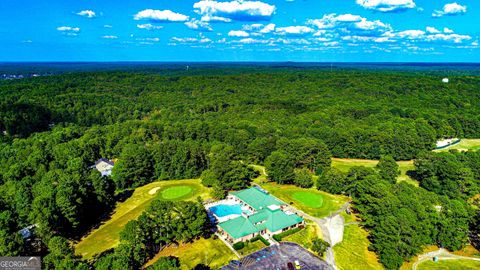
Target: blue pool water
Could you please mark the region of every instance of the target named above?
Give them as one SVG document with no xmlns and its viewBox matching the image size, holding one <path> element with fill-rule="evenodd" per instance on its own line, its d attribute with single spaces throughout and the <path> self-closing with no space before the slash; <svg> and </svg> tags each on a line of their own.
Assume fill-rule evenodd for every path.
<svg viewBox="0 0 480 270">
<path fill-rule="evenodd" d="M 239 216 L 242 212 L 242 210 L 240 204 L 231 205 L 227 205 L 222 204 L 211 207 L 209 210 L 218 217 L 222 217 L 234 214 L 239 214 Z"/>
</svg>

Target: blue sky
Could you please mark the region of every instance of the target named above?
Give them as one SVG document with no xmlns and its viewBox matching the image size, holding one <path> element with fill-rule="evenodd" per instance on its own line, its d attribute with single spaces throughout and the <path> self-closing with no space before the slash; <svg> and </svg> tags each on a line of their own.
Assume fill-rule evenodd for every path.
<svg viewBox="0 0 480 270">
<path fill-rule="evenodd" d="M 47 1 L 19 0 L 0 0 L 0 61 L 300 61 L 323 62 L 341 61 L 386 62 L 480 62 L 480 49 L 478 44 L 480 37 L 480 1 L 474 0 L 277 0 L 246 1 L 238 0 L 131 0 L 51 0 Z"/>
</svg>

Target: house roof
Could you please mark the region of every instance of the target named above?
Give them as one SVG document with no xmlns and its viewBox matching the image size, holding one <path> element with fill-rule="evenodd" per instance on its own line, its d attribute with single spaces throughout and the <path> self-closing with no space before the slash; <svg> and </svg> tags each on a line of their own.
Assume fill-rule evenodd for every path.
<svg viewBox="0 0 480 270">
<path fill-rule="evenodd" d="M 111 161 L 105 158 L 101 158 L 95 162 L 95 166 L 103 162 L 104 162 L 112 166 L 114 166 L 114 165 L 113 161 Z"/>
<path fill-rule="evenodd" d="M 275 232 L 303 221 L 303 218 L 295 214 L 288 215 L 279 208 L 273 207 L 266 207 L 248 217 L 242 216 L 220 223 L 219 226 L 231 236 L 235 239 L 266 229 L 267 229 L 271 232 Z"/>
<path fill-rule="evenodd" d="M 258 231 L 258 229 L 247 219 L 243 216 L 238 217 L 218 224 L 219 228 L 220 227 L 225 231 L 232 237 L 235 239 L 241 238 L 241 237 L 249 235 Z"/>
<path fill-rule="evenodd" d="M 252 207 L 256 210 L 259 210 L 271 205 L 285 205 L 273 196 L 264 192 L 263 192 L 258 189 L 253 187 L 254 188 L 251 188 L 235 192 L 230 193 L 234 195 Z"/>
</svg>

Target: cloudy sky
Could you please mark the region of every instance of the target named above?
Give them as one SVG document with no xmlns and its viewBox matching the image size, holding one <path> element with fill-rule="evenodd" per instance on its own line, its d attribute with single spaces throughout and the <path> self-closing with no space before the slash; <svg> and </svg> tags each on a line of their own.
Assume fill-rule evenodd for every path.
<svg viewBox="0 0 480 270">
<path fill-rule="evenodd" d="M 0 0 L 0 61 L 300 61 L 323 62 L 339 61 L 422 62 L 480 62 L 480 1 L 476 0 L 266 0 L 257 1 L 235 0 L 68 0 Z"/>
</svg>

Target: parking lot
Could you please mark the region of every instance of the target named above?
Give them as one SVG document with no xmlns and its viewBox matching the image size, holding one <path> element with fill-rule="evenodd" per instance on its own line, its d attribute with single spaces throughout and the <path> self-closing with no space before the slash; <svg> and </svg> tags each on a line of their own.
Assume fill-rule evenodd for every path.
<svg viewBox="0 0 480 270">
<path fill-rule="evenodd" d="M 312 270 L 317 270 L 322 269 L 329 270 L 333 269 L 331 266 L 302 247 L 294 243 L 283 242 L 278 245 L 268 247 L 240 259 L 241 265 L 239 266 L 233 265 L 232 263 L 222 268 L 224 270 L 266 270 L 264 269 L 272 270 L 288 270 L 287 264 L 290 262 L 294 263 L 295 260 L 298 260 L 301 266 L 301 269 Z"/>
</svg>

